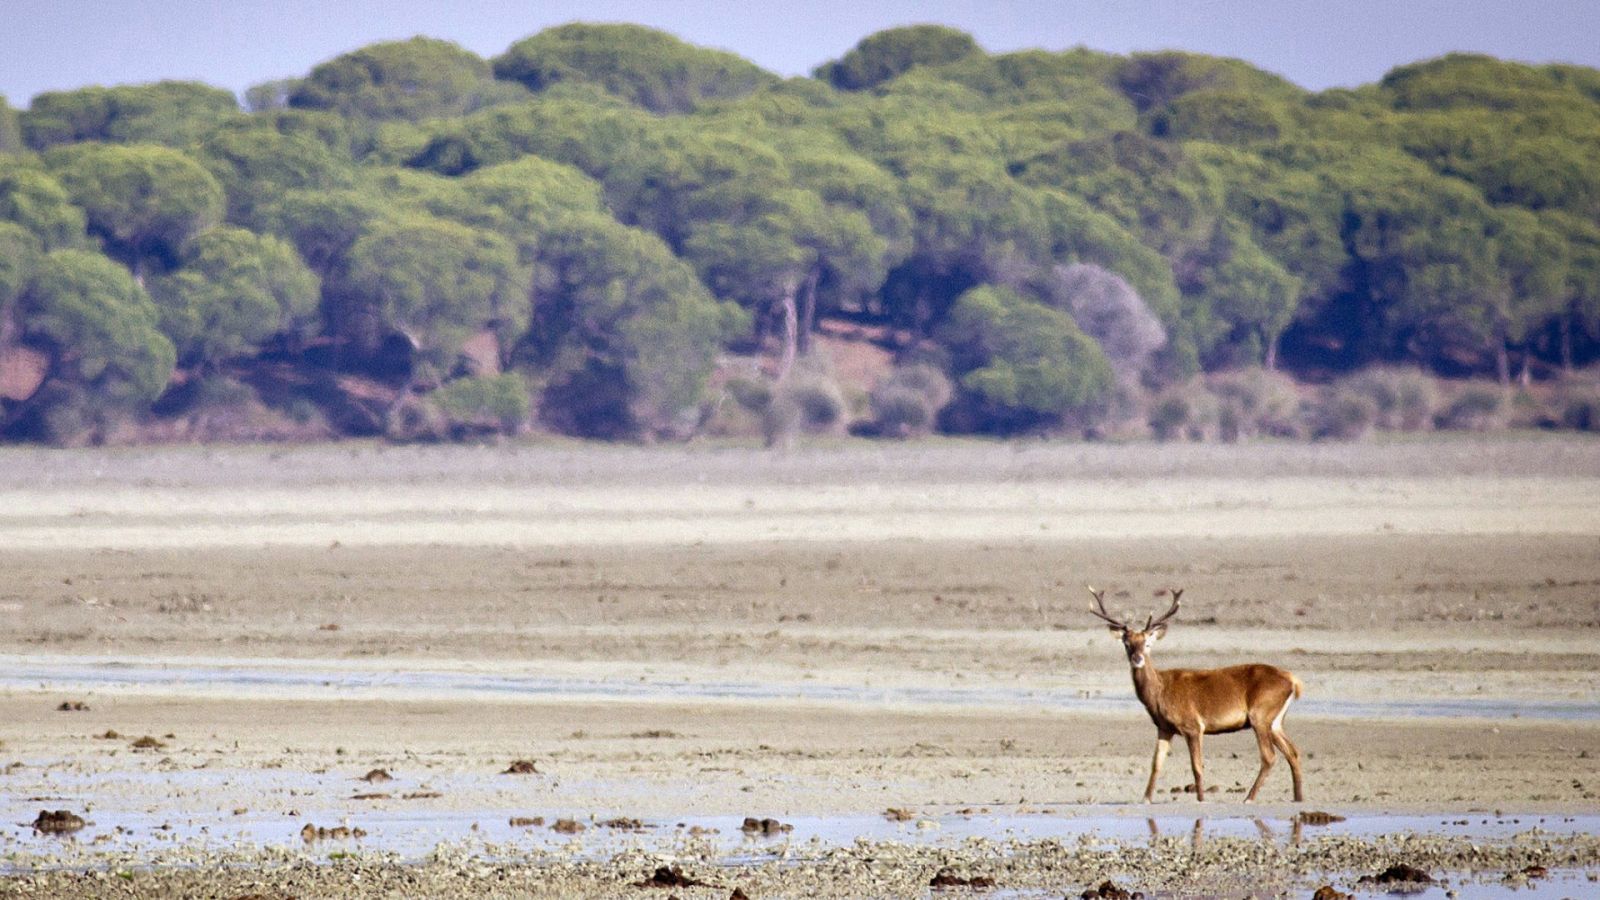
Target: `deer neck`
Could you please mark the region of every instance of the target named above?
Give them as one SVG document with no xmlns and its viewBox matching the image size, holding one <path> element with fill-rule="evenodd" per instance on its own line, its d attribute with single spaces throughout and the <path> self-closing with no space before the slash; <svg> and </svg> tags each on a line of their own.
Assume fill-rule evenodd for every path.
<svg viewBox="0 0 1600 900">
<path fill-rule="evenodd" d="M 1137 698 L 1149 709 L 1154 710 L 1160 708 L 1164 693 L 1164 680 L 1157 670 L 1149 653 L 1146 652 L 1144 665 L 1136 668 L 1129 666 Z"/>
</svg>

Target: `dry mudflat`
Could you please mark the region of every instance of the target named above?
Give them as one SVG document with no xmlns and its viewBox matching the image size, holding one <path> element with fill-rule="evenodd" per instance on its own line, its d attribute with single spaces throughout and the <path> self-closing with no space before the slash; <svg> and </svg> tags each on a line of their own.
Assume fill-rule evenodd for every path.
<svg viewBox="0 0 1600 900">
<path fill-rule="evenodd" d="M 1461 896 L 1587 896 L 1600 854 L 1600 442 L 1578 438 L 1498 437 L 1359 445 L 1196 447 L 960 443 L 816 446 L 780 455 L 739 448 L 396 448 L 372 445 L 0 452 L 0 896 L 730 896 L 905 896 L 933 892 L 940 873 L 1017 896 L 1073 896 L 1106 880 L 1158 895 L 1377 889 L 1356 880 L 1400 862 L 1427 869 Z M 1184 609 L 1154 653 L 1158 666 L 1210 666 L 1257 659 L 1293 669 L 1308 686 L 1287 727 L 1306 755 L 1307 804 L 1293 805 L 1281 762 L 1255 807 L 1240 802 L 1258 764 L 1249 734 L 1207 739 L 1207 804 L 1194 803 L 1181 744 L 1165 770 L 1158 804 L 1138 804 L 1155 731 L 1133 698 L 1122 651 L 1087 612 L 1086 582 L 1107 589 L 1108 606 L 1132 617 L 1161 609 L 1163 588 L 1184 587 Z M 84 821 L 67 835 L 41 833 L 37 815 L 63 808 Z"/>
</svg>

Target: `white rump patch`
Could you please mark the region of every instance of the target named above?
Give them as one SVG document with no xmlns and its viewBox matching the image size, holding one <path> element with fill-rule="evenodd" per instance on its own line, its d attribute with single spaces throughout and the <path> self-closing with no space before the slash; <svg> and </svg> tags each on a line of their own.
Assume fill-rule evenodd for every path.
<svg viewBox="0 0 1600 900">
<path fill-rule="evenodd" d="M 1282 723 L 1287 712 L 1294 699 L 1291 695 L 1285 702 L 1283 706 L 1273 720 L 1270 727 L 1273 732 L 1282 732 Z"/>
</svg>

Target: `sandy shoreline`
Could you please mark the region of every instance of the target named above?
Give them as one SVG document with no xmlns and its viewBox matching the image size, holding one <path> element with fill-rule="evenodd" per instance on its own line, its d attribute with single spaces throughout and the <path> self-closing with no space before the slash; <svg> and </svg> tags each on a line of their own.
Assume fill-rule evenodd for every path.
<svg viewBox="0 0 1600 900">
<path fill-rule="evenodd" d="M 1319 877 L 1351 887 L 1358 870 L 1402 857 L 1487 880 L 1538 861 L 1583 887 L 1600 862 L 1590 825 L 1563 835 L 1558 820 L 1600 816 L 1600 540 L 1600 443 L 1573 441 L 1441 445 L 1437 473 L 1425 472 L 1426 448 L 1239 448 L 1233 464 L 1216 450 L 936 447 L 923 458 L 895 449 L 835 450 L 789 461 L 734 454 L 470 450 L 122 451 L 48 457 L 32 482 L 5 481 L 0 508 L 0 796 L 2 895 L 89 896 L 644 896 L 633 883 L 667 860 L 718 886 L 675 889 L 680 896 L 917 896 L 945 864 L 1015 891 L 1077 892 L 1107 876 L 1144 890 L 1303 889 Z M 1288 724 L 1307 756 L 1308 807 L 1426 834 L 1291 832 L 1287 772 L 1274 770 L 1259 808 L 1238 803 L 1257 766 L 1249 735 L 1207 740 L 1208 780 L 1221 791 L 1203 807 L 1181 793 L 1186 767 L 1170 761 L 1157 805 L 1136 804 L 1155 734 L 1132 696 L 1120 651 L 1084 613 L 1091 577 L 1118 611 L 1145 612 L 1162 586 L 1186 586 L 1186 609 L 1156 654 L 1163 666 L 1212 666 L 1255 657 L 1291 667 L 1310 687 Z M 686 832 L 694 826 L 726 832 L 745 816 L 792 820 L 800 836 L 754 846 Z M 73 808 L 93 823 L 66 843 L 25 827 L 42 808 Z M 361 842 L 300 842 L 304 823 L 365 827 Z M 1452 823 L 1496 820 L 1510 830 L 1451 835 Z M 621 818 L 649 826 L 615 836 L 598 823 Z M 563 817 L 588 826 L 559 840 L 548 826 Z M 537 775 L 500 775 L 517 758 L 535 761 Z M 395 776 L 387 785 L 356 780 L 375 767 Z"/>
</svg>

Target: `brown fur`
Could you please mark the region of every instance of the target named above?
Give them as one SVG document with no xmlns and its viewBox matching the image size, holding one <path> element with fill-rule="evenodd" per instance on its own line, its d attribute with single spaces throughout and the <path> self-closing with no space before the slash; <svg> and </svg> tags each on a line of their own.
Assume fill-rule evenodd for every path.
<svg viewBox="0 0 1600 900">
<path fill-rule="evenodd" d="M 1159 620 L 1149 619 L 1145 628 L 1136 630 L 1105 613 L 1100 592 L 1091 591 L 1096 596 L 1096 614 L 1107 621 L 1111 632 L 1120 638 L 1130 663 L 1135 692 L 1158 729 L 1158 741 L 1144 798 L 1149 803 L 1173 736 L 1182 734 L 1188 746 L 1197 800 L 1204 800 L 1202 747 L 1204 735 L 1254 730 L 1262 765 L 1245 801 L 1253 803 L 1279 751 L 1290 761 L 1295 801 L 1304 800 L 1299 751 L 1283 731 L 1281 717 L 1290 700 L 1301 697 L 1304 685 L 1294 674 L 1275 666 L 1253 663 L 1208 670 L 1180 669 L 1157 671 L 1146 644 L 1165 635 L 1167 620 L 1177 613 L 1182 590 L 1172 590 L 1173 605 Z"/>
</svg>

